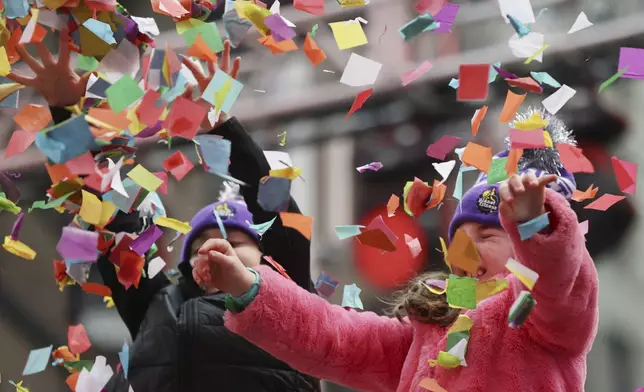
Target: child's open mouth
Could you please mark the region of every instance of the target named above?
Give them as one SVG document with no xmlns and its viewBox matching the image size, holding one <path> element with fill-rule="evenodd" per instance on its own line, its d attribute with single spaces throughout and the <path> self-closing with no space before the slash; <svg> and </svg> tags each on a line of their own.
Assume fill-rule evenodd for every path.
<svg viewBox="0 0 644 392">
<path fill-rule="evenodd" d="M 486 274 L 487 270 L 486 268 L 481 266 L 478 270 L 476 274 L 474 274 L 467 272 L 465 276 L 477 278 L 479 279 Z"/>
</svg>

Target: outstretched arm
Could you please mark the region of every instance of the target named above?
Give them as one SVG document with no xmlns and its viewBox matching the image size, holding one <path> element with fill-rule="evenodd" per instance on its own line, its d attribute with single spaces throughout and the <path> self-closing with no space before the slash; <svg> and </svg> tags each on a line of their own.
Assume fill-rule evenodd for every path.
<svg viewBox="0 0 644 392">
<path fill-rule="evenodd" d="M 575 353 L 583 353 L 588 351 L 596 334 L 598 321 L 598 279 L 594 264 L 585 246 L 584 236 L 579 228 L 576 215 L 564 197 L 549 188 L 546 192 L 545 208 L 549 215 L 549 227 L 541 233 L 536 234 L 523 242 L 520 238 L 516 222 L 502 215 L 502 225 L 511 238 L 516 255 L 521 263 L 540 274 L 532 293 L 537 303 L 528 317 L 524 326 L 533 339 L 550 349 L 562 349 Z M 515 278 L 515 284 L 521 285 Z"/>
<path fill-rule="evenodd" d="M 395 391 L 398 385 L 402 368 L 412 341 L 412 325 L 369 312 L 348 311 L 304 290 L 265 266 L 259 266 L 258 270 L 262 278 L 258 295 L 245 310 L 238 314 L 226 313 L 226 327 L 302 372 L 363 391 Z"/>
</svg>

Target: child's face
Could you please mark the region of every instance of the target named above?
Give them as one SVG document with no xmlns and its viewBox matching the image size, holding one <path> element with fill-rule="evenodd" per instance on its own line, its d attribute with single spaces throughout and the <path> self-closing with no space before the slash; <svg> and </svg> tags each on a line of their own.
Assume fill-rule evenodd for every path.
<svg viewBox="0 0 644 392">
<path fill-rule="evenodd" d="M 468 222 L 461 225 L 459 228 L 468 234 L 476 245 L 481 261 L 479 272 L 474 277 L 482 281 L 492 279 L 495 275 L 504 273 L 506 264 L 509 258 L 515 257 L 511 242 L 507 234 L 502 228 L 487 226 L 472 222 Z M 461 271 L 455 271 L 461 275 L 472 275 Z"/>
<path fill-rule="evenodd" d="M 232 246 L 236 254 L 245 266 L 252 268 L 260 265 L 261 261 L 262 253 L 254 240 L 242 231 L 234 230 L 227 230 L 227 240 Z M 224 238 L 218 228 L 204 230 L 201 235 L 194 240 L 191 246 L 190 264 L 193 265 L 197 258 L 199 249 L 207 240 L 217 238 Z M 212 294 L 218 291 L 218 289 L 211 289 L 206 292 Z"/>
</svg>

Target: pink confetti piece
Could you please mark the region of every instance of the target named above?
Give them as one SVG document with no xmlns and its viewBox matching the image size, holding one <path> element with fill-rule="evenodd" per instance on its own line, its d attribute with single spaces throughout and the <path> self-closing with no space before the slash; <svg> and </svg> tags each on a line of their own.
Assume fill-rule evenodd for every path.
<svg viewBox="0 0 644 392">
<path fill-rule="evenodd" d="M 413 82 L 419 77 L 430 70 L 433 66 L 431 62 L 425 61 L 416 68 L 416 69 L 409 71 L 401 75 L 402 85 L 407 86 Z"/>
<path fill-rule="evenodd" d="M 383 166 L 384 165 L 380 162 L 373 162 L 366 165 L 357 168 L 357 170 L 361 173 L 365 172 L 366 171 L 379 171 Z"/>
</svg>

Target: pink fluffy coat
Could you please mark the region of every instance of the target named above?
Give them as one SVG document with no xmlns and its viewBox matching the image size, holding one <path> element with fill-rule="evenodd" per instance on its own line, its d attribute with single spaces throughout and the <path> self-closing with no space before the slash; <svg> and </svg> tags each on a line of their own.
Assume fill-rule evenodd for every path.
<svg viewBox="0 0 644 392">
<path fill-rule="evenodd" d="M 423 378 L 433 378 L 449 392 L 538 392 L 583 392 L 586 373 L 586 357 L 596 333 L 598 320 L 598 283 L 596 270 L 588 252 L 574 212 L 563 197 L 549 190 L 547 194 L 546 206 L 550 214 L 550 232 L 521 241 L 515 223 L 503 219 L 503 227 L 510 236 L 517 258 L 525 265 L 539 273 L 540 277 L 532 293 L 538 303 L 522 327 L 515 329 L 508 327 L 508 312 L 517 295 L 524 287 L 513 275 L 508 276 L 511 288 L 480 303 L 477 309 L 465 312 L 474 322 L 466 356 L 467 367 L 448 369 L 430 366 L 428 360 L 437 358 L 438 352 L 446 347 L 446 328 L 412 322 L 404 323 L 368 312 L 347 311 L 305 291 L 268 268 L 259 267 L 263 279 L 258 296 L 246 310 L 236 315 L 226 313 L 226 327 L 303 372 L 363 391 L 426 391 L 418 385 Z"/>
</svg>

